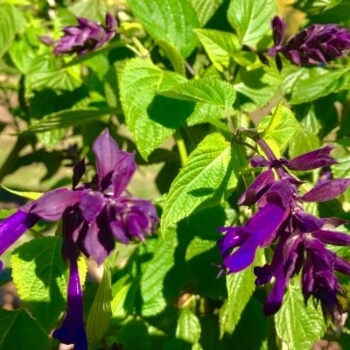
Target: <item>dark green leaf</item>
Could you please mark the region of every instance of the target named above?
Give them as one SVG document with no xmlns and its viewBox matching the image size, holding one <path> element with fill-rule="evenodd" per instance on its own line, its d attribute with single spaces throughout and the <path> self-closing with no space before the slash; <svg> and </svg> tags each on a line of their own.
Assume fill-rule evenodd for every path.
<svg viewBox="0 0 350 350">
<path fill-rule="evenodd" d="M 25 349 L 48 350 L 50 349 L 49 344 L 49 339 L 47 335 L 36 323 L 29 315 L 26 311 L 22 310 L 11 311 L 0 309 L 0 350 L 20 350 Z"/>
<path fill-rule="evenodd" d="M 196 13 L 199 20 L 200 24 L 201 27 L 205 25 L 208 21 L 214 14 L 219 7 L 224 1 L 225 0 L 189 0 L 189 1 Z"/>
</svg>

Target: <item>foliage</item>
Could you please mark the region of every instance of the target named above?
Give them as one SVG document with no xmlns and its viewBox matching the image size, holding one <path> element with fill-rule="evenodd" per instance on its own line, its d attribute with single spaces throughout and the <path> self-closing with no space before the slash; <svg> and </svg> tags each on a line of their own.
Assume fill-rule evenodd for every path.
<svg viewBox="0 0 350 350">
<path fill-rule="evenodd" d="M 279 157 L 295 157 L 330 142 L 335 146 L 332 155 L 341 163 L 330 166 L 334 178 L 350 178 L 350 56 L 345 55 L 329 63 L 315 66 L 297 66 L 282 57 L 280 63 L 267 54 L 273 43 L 270 22 L 277 13 L 276 0 L 105 0 L 51 1 L 0 1 L 0 71 L 1 77 L 0 102 L 10 117 L 0 120 L 0 144 L 4 150 L 0 155 L 1 209 L 20 205 L 54 188 L 68 186 L 73 166 L 84 156 L 90 169 L 95 161 L 92 148 L 95 138 L 107 127 L 122 150 L 134 152 L 139 168 L 130 187 L 132 194 L 152 201 L 156 204 L 160 219 L 158 230 L 142 244 L 118 245 L 103 267 L 103 276 L 96 277 L 100 269 L 81 257 L 79 261 L 79 272 L 84 291 L 84 320 L 90 349 L 163 350 L 190 349 L 310 349 L 313 343 L 323 338 L 338 341 L 346 348 L 349 320 L 333 326 L 326 322 L 321 310 L 311 298 L 305 306 L 298 276 L 285 292 L 284 303 L 275 316 L 266 317 L 261 310 L 272 285 L 255 286 L 254 267 L 268 263 L 272 255 L 271 249 L 259 248 L 253 266 L 239 273 L 218 276 L 222 262 L 217 245 L 220 227 L 242 225 L 257 211 L 256 207 L 241 209 L 237 205 L 238 198 L 259 173 L 249 165 L 249 158 L 263 152 L 240 128 L 255 129 Z M 41 222 L 31 229 L 16 248 L 1 256 L 5 268 L 0 274 L 0 284 L 10 279 L 15 283 L 20 301 L 19 310 L 0 310 L 0 350 L 31 349 L 47 350 L 57 348 L 58 344 L 50 335 L 61 324 L 66 307 L 67 265 L 61 255 L 62 242 L 60 224 Z M 108 43 L 85 55 L 54 56 L 53 47 L 43 43 L 42 35 L 58 41 L 65 26 L 76 24 L 76 15 L 103 22 L 107 10 L 118 22 L 117 34 Z M 298 0 L 293 6 L 304 12 L 306 18 L 297 21 L 300 28 L 317 23 L 336 23 L 343 27 L 349 27 L 348 0 L 316 1 Z M 348 189 L 339 199 L 309 206 L 305 210 L 323 217 L 338 216 L 349 221 L 350 193 Z M 318 182 L 322 173 L 303 171 L 297 174 L 306 190 Z M 349 277 L 342 277 L 341 282 L 345 292 L 349 287 Z M 346 247 L 337 253 L 345 259 L 350 257 Z M 92 181 L 88 170 L 83 177 L 84 182 Z M 348 305 L 347 293 L 343 292 L 342 303 Z M 350 234 L 347 224 L 340 229 Z"/>
</svg>

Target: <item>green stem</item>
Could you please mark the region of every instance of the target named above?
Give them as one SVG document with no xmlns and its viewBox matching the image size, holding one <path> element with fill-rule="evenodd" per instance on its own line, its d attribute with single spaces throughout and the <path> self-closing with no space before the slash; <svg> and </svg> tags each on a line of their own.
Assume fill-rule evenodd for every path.
<svg viewBox="0 0 350 350">
<path fill-rule="evenodd" d="M 181 162 L 181 166 L 183 167 L 187 161 L 188 156 L 185 144 L 181 134 L 179 130 L 177 130 L 174 135 L 174 136 L 176 142 L 180 157 Z"/>
</svg>

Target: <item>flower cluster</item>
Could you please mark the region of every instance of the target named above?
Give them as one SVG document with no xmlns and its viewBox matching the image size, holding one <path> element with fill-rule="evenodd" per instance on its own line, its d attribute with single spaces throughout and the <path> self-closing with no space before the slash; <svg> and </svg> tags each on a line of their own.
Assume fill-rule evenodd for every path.
<svg viewBox="0 0 350 350">
<path fill-rule="evenodd" d="M 76 53 L 78 56 L 82 56 L 100 47 L 113 38 L 117 31 L 117 21 L 111 14 L 107 13 L 104 26 L 98 23 L 82 17 L 77 17 L 78 25 L 76 26 L 67 26 L 63 29 L 64 35 L 56 43 L 50 38 L 45 36 L 41 37 L 42 42 L 49 45 L 54 45 L 54 53 L 57 55 L 72 54 Z"/>
<path fill-rule="evenodd" d="M 285 158 L 277 159 L 269 147 L 263 139 L 256 137 L 256 141 L 264 152 L 267 157 L 257 156 L 250 159 L 253 167 L 267 167 L 245 191 L 239 200 L 238 205 L 249 205 L 257 204 L 258 210 L 243 226 L 235 227 L 225 227 L 218 229 L 226 235 L 217 243 L 223 257 L 223 268 L 229 273 L 241 271 L 253 263 L 256 251 L 260 247 L 266 247 L 276 243 L 274 254 L 271 263 L 254 269 L 256 277 L 256 286 L 268 283 L 274 278 L 274 285 L 264 306 L 264 314 L 271 315 L 278 311 L 282 303 L 285 289 L 293 276 L 301 272 L 301 282 L 305 303 L 311 296 L 316 300 L 320 301 L 324 316 L 328 315 L 335 321 L 341 313 L 341 307 L 336 296 L 342 292 L 341 286 L 336 276 L 335 271 L 350 275 L 350 263 L 328 250 L 325 244 L 342 245 L 350 246 L 350 236 L 333 228 L 345 222 L 339 219 L 329 218 L 318 218 L 304 211 L 302 202 L 318 202 L 327 201 L 341 195 L 350 185 L 350 179 L 325 179 L 321 181 L 312 189 L 303 195 L 299 194 L 298 187 L 303 183 L 290 174 L 288 170 L 305 171 L 323 167 L 327 167 L 337 162 L 329 155 L 333 147 L 329 146 L 301 155 L 289 161 Z"/>
<path fill-rule="evenodd" d="M 279 53 L 283 54 L 289 61 L 296 65 L 307 64 L 326 64 L 330 61 L 343 56 L 350 48 L 350 31 L 335 24 L 328 24 L 324 25 L 316 24 L 310 26 L 294 35 L 284 44 L 285 31 L 286 27 L 285 23 L 280 17 L 276 16 L 271 23 L 273 34 L 274 46 L 269 49 L 269 55 L 274 57 Z"/>
<path fill-rule="evenodd" d="M 134 160 L 134 154 L 119 150 L 117 145 L 106 129 L 94 142 L 93 149 L 96 157 L 97 173 L 91 182 L 78 185 L 85 171 L 84 159 L 75 166 L 73 176 L 73 189 L 61 188 L 47 192 L 40 198 L 24 206 L 20 207 L 18 211 L 6 219 L 0 222 L 0 255 L 5 251 L 28 229 L 34 225 L 41 219 L 52 221 L 62 220 L 62 235 L 63 239 L 62 254 L 63 258 L 70 261 L 70 272 L 67 303 L 68 309 L 62 327 L 54 332 L 54 336 L 62 342 L 69 344 L 75 344 L 75 349 L 86 350 L 87 344 L 83 322 L 83 309 L 82 294 L 77 265 L 77 258 L 82 251 L 87 257 L 91 256 L 100 265 L 114 248 L 115 240 L 127 244 L 132 240 L 145 241 L 145 236 L 152 233 L 155 229 L 158 219 L 154 206 L 149 201 L 129 196 L 126 192 L 126 188 L 136 168 Z"/>
</svg>

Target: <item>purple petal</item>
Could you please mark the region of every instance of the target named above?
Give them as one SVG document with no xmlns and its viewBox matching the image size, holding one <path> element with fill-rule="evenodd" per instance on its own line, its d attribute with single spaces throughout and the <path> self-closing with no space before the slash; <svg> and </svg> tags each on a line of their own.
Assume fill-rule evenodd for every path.
<svg viewBox="0 0 350 350">
<path fill-rule="evenodd" d="M 299 229 L 302 233 L 306 233 L 321 229 L 326 222 L 326 219 L 320 219 L 310 214 L 300 210 L 300 211 L 296 212 L 294 216 L 295 221 Z"/>
<path fill-rule="evenodd" d="M 4 253 L 14 242 L 30 228 L 38 222 L 40 218 L 36 215 L 18 210 L 18 211 L 8 217 L 8 218 L 1 220 L 0 225 L 0 255 Z"/>
<path fill-rule="evenodd" d="M 283 272 L 283 265 L 281 265 L 277 272 L 275 276 L 275 282 L 268 297 L 264 306 L 263 311 L 266 316 L 269 316 L 275 314 L 280 308 L 282 304 L 284 295 L 284 291 L 286 287 L 286 280 L 285 276 Z"/>
<path fill-rule="evenodd" d="M 247 205 L 249 206 L 253 204 L 257 201 L 259 196 L 259 192 L 263 190 L 269 185 L 273 183 L 275 179 L 274 172 L 270 169 L 268 169 L 260 174 L 252 183 L 246 190 L 239 199 L 238 201 L 238 205 Z"/>
<path fill-rule="evenodd" d="M 118 25 L 117 21 L 114 16 L 113 17 L 110 13 L 106 13 L 106 15 L 105 22 L 107 31 L 111 32 L 115 32 L 117 29 L 117 25 Z"/>
<path fill-rule="evenodd" d="M 67 302 L 67 313 L 61 327 L 53 332 L 53 337 L 65 344 L 74 344 L 74 350 L 88 350 L 87 338 L 86 337 L 83 320 L 83 299 L 78 270 L 77 259 L 70 259 L 70 273 L 68 285 Z"/>
<path fill-rule="evenodd" d="M 286 26 L 286 25 L 283 19 L 282 20 L 279 16 L 275 16 L 271 22 L 272 32 L 273 30 L 273 35 L 274 45 L 277 46 L 281 45 L 283 43 Z"/>
<path fill-rule="evenodd" d="M 106 199 L 102 193 L 95 191 L 85 191 L 85 193 L 79 205 L 79 206 L 84 217 L 86 221 L 91 222 L 95 220 L 98 215 L 99 215 L 106 204 Z"/>
<path fill-rule="evenodd" d="M 330 200 L 338 196 L 347 190 L 350 185 L 350 179 L 335 179 L 333 180 L 325 181 L 321 183 L 316 185 L 313 189 L 308 192 L 301 197 L 302 200 L 308 202 L 321 202 Z"/>
<path fill-rule="evenodd" d="M 98 178 L 101 191 L 103 191 L 111 185 L 112 181 L 112 177 L 115 175 L 114 172 L 118 172 L 117 166 L 119 162 L 123 163 L 120 158 L 121 151 L 119 150 L 118 146 L 112 138 L 109 133 L 107 128 L 95 141 L 93 146 L 93 150 L 96 156 L 96 162 L 98 174 Z M 125 187 L 126 183 L 126 180 L 123 184 Z M 123 169 L 124 173 L 127 169 Z M 126 154 L 123 151 L 122 154 Z"/>
<path fill-rule="evenodd" d="M 126 188 L 130 181 L 136 169 L 136 165 L 134 159 L 134 154 L 126 152 L 120 151 L 118 155 L 118 159 L 115 167 L 115 171 L 112 180 L 114 193 L 114 197 L 119 197 Z"/>
<path fill-rule="evenodd" d="M 248 237 L 250 235 L 242 230 L 242 227 L 223 227 L 218 229 L 219 232 L 224 233 L 225 233 L 223 237 L 217 243 L 218 247 L 223 258 L 226 258 L 232 250 L 232 249 L 242 245 L 242 244 Z"/>
<path fill-rule="evenodd" d="M 234 272 L 238 272 L 246 268 L 253 262 L 257 248 L 262 245 L 263 242 L 269 239 L 269 236 L 273 236 L 282 224 L 286 216 L 286 210 L 278 203 L 272 202 L 268 202 L 265 206 L 258 211 L 247 223 L 246 225 L 241 228 L 243 232 L 248 234 L 247 238 L 239 248 L 231 255 L 224 259 L 224 266 L 228 269 L 230 273 Z"/>
<path fill-rule="evenodd" d="M 73 189 L 77 186 L 85 172 L 86 171 L 85 158 L 83 158 L 74 166 L 73 170 L 73 174 L 72 185 Z"/>
<path fill-rule="evenodd" d="M 91 223 L 88 229 L 85 237 L 83 242 L 86 253 L 90 256 L 100 265 L 107 257 L 114 248 L 115 244 L 111 233 L 108 228 L 107 223 L 104 217 L 97 223 L 95 222 Z M 104 231 L 100 229 L 100 226 L 104 227 Z"/>
<path fill-rule="evenodd" d="M 327 244 L 329 244 L 341 246 L 350 246 L 350 235 L 348 234 L 336 231 L 324 230 L 318 230 L 312 233 L 312 235 L 316 238 Z"/>
<path fill-rule="evenodd" d="M 252 167 L 265 167 L 270 166 L 271 162 L 264 157 L 260 155 L 256 155 L 258 156 L 252 156 L 254 157 L 250 158 L 250 163 Z"/>
<path fill-rule="evenodd" d="M 330 152 L 334 149 L 334 146 L 325 146 L 325 147 L 301 155 L 290 160 L 286 165 L 290 170 L 305 171 L 312 170 L 318 168 L 329 166 L 337 163 L 337 161 L 330 156 Z"/>
<path fill-rule="evenodd" d="M 50 221 L 56 221 L 62 218 L 63 213 L 67 208 L 72 207 L 81 201 L 81 200 L 84 195 L 84 191 L 76 191 L 70 190 L 63 188 L 53 190 L 46 193 L 43 196 L 27 205 L 22 207 L 23 211 L 35 214 L 41 218 Z"/>
</svg>

